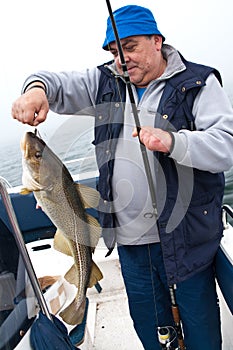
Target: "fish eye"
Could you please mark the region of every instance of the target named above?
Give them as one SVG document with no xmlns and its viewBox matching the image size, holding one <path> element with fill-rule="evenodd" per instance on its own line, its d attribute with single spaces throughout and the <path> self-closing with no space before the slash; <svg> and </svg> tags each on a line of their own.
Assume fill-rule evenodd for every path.
<svg viewBox="0 0 233 350">
<path fill-rule="evenodd" d="M 41 159 L 41 152 L 37 151 L 35 154 L 35 158 L 39 159 L 40 157 Z"/>
</svg>

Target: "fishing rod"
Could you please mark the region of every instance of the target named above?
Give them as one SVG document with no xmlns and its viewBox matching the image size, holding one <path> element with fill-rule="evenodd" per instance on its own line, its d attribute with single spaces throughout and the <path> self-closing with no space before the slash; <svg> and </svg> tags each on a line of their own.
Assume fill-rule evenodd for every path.
<svg viewBox="0 0 233 350">
<path fill-rule="evenodd" d="M 144 165 L 145 170 L 149 187 L 151 198 L 154 211 L 154 215 L 157 216 L 156 197 L 151 170 L 145 145 L 140 141 L 140 132 L 141 128 L 137 109 L 134 97 L 131 83 L 127 67 L 124 56 L 123 50 L 119 36 L 115 19 L 113 13 L 111 5 L 110 0 L 106 0 L 106 2 L 111 22 L 115 37 L 122 68 L 123 76 L 129 96 L 134 118 L 135 123 L 137 131 L 139 143 Z M 185 350 L 184 342 L 178 305 L 176 302 L 175 293 L 175 286 L 169 286 L 169 288 L 172 306 L 172 311 L 173 317 L 175 324 L 175 329 L 179 346 L 177 350 Z M 162 348 L 167 349 L 172 349 L 171 343 L 174 341 L 170 341 L 170 327 L 158 327 L 158 337 Z"/>
<path fill-rule="evenodd" d="M 177 304 L 176 300 L 175 291 L 176 285 L 170 285 L 169 287 L 169 291 L 170 293 L 172 313 L 174 321 L 174 327 L 170 326 L 160 327 L 157 328 L 158 339 L 162 349 L 173 350 L 184 350 L 186 349 L 183 336 L 181 321 L 178 304 Z M 174 343 L 175 339 L 177 339 L 178 345 L 178 347 L 174 348 Z"/>
<path fill-rule="evenodd" d="M 175 324 L 175 328 L 177 336 L 178 345 L 179 345 L 178 349 L 181 350 L 185 350 L 186 348 L 184 342 L 183 334 L 181 324 L 181 320 L 178 305 L 176 301 L 175 290 L 175 285 L 170 285 L 169 288 L 172 305 L 172 311 L 173 317 Z"/>
<path fill-rule="evenodd" d="M 153 215 L 157 216 L 156 196 L 154 188 L 153 180 L 151 170 L 147 153 L 146 148 L 140 140 L 140 136 L 139 136 L 141 128 L 137 109 L 134 97 L 131 83 L 127 67 L 124 56 L 123 51 L 116 24 L 113 14 L 110 2 L 109 0 L 106 0 L 107 5 L 111 22 L 116 40 L 117 45 L 120 58 L 123 76 L 129 96 L 135 123 L 137 131 L 139 143 L 144 165 L 150 192 L 152 202 L 152 206 L 154 211 Z"/>
</svg>

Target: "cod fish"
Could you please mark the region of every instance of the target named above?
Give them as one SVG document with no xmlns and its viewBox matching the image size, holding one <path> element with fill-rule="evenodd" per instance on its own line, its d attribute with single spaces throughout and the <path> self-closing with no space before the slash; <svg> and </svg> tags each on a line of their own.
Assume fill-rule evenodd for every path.
<svg viewBox="0 0 233 350">
<path fill-rule="evenodd" d="M 21 193 L 25 194 L 33 191 L 35 197 L 38 204 L 51 220 L 57 229 L 54 239 L 54 248 L 68 255 L 73 256 L 74 264 L 64 277 L 70 282 L 77 286 L 77 294 L 71 304 L 62 311 L 60 315 L 65 322 L 72 325 L 76 325 L 81 323 L 83 319 L 86 303 L 86 294 L 87 288 L 96 284 L 103 276 L 98 267 L 92 259 L 92 255 L 100 237 L 100 227 L 98 221 L 92 216 L 86 213 L 85 208 L 98 206 L 99 194 L 95 189 L 75 183 L 72 178 L 68 170 L 62 162 L 55 154 L 36 133 L 27 132 L 21 142 L 23 173 L 22 178 L 23 188 Z"/>
</svg>

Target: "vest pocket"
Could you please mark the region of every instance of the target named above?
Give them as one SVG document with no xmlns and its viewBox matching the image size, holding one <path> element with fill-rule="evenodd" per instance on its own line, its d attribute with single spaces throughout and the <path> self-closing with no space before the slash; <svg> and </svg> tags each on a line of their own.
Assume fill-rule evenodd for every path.
<svg viewBox="0 0 233 350">
<path fill-rule="evenodd" d="M 209 241 L 218 237 L 220 232 L 221 226 L 221 208 L 218 207 L 215 200 L 210 201 L 212 202 L 203 205 L 190 207 L 186 215 L 186 222 L 184 235 L 185 237 L 186 244 L 191 247 L 197 246 Z"/>
</svg>

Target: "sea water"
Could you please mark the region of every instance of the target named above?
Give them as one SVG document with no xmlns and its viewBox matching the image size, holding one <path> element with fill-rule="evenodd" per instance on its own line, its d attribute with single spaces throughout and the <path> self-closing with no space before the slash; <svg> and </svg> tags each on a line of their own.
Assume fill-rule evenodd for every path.
<svg viewBox="0 0 233 350">
<path fill-rule="evenodd" d="M 92 143 L 93 136 L 90 128 L 86 132 L 74 137 L 65 132 L 63 136 L 56 134 L 56 136 L 50 137 L 42 137 L 46 143 L 62 161 L 65 164 L 72 175 L 97 170 L 94 147 Z M 10 185 L 14 187 L 22 184 L 22 152 L 20 148 L 20 140 L 0 144 L 0 176 L 7 180 Z M 74 158 L 79 161 L 73 162 Z"/>
<path fill-rule="evenodd" d="M 72 175 L 85 172 L 97 170 L 97 164 L 96 166 L 94 147 L 92 144 L 93 135 L 89 132 L 88 132 L 80 136 L 70 143 L 70 138 L 59 139 L 59 142 L 53 143 L 51 147 L 66 165 Z M 21 185 L 22 181 L 22 154 L 20 148 L 19 142 L 13 142 L 1 145 L 0 150 L 0 176 L 4 178 L 13 186 Z M 225 186 L 224 203 L 233 206 L 233 167 L 229 171 L 225 172 L 226 185 Z M 79 159 L 79 162 L 73 162 L 69 163 L 69 161 L 74 159 Z"/>
</svg>

